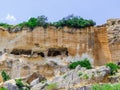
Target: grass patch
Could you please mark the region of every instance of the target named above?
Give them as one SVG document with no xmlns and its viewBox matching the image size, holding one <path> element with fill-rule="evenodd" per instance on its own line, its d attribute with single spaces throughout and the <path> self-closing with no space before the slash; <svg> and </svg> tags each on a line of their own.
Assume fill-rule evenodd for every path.
<svg viewBox="0 0 120 90">
<path fill-rule="evenodd" d="M 57 84 L 55 83 L 51 84 L 49 84 L 46 88 L 46 90 L 57 90 Z"/>
<path fill-rule="evenodd" d="M 103 85 L 99 84 L 95 84 L 93 85 L 91 90 L 120 90 L 120 83 L 116 83 L 118 84 L 101 84 Z"/>
</svg>

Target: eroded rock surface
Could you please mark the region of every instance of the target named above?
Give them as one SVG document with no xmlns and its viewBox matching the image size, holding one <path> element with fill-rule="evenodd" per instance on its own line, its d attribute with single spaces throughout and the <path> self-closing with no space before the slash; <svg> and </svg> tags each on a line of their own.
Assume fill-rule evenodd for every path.
<svg viewBox="0 0 120 90">
<path fill-rule="evenodd" d="M 118 18 L 114 19 L 109 19 L 107 22 L 107 27 L 108 35 L 109 43 L 110 51 L 112 56 L 112 60 L 115 62 L 119 62 L 120 60 L 120 54 L 119 56 L 120 50 L 120 19 Z"/>
<path fill-rule="evenodd" d="M 65 56 L 63 55 L 69 56 L 82 55 L 86 53 L 94 59 L 94 64 L 97 65 L 102 65 L 106 63 L 112 61 L 111 56 L 108 44 L 108 41 L 106 27 L 90 27 L 82 29 L 78 29 L 65 27 L 60 29 L 58 29 L 54 27 L 49 27 L 45 29 L 41 27 L 38 27 L 31 31 L 29 29 L 25 28 L 24 27 L 22 31 L 15 33 L 16 32 L 11 32 L 11 33 L 6 30 L 0 29 L 0 37 L 1 35 L 0 42 L 0 50 L 4 51 L 3 50 L 5 49 L 9 51 L 6 52 L 18 55 L 22 54 L 26 54 L 27 55 L 32 53 L 32 54 L 36 53 L 41 56 L 44 57 L 47 55 L 50 56 L 56 56 L 60 55 Z M 45 52 L 49 52 L 47 54 L 43 53 Z M 62 49 L 57 49 L 57 48 L 61 48 Z M 34 52 L 31 52 L 32 51 Z"/>
</svg>

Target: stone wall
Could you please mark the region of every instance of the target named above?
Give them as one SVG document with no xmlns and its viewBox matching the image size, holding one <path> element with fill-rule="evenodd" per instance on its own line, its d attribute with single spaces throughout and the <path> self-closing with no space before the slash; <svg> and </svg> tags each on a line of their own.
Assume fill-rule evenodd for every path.
<svg viewBox="0 0 120 90">
<path fill-rule="evenodd" d="M 66 27 L 57 29 L 54 27 L 50 27 L 46 29 L 45 29 L 41 27 L 38 27 L 31 31 L 30 30 L 25 28 L 20 32 L 14 33 L 10 33 L 1 29 L 0 32 L 0 50 L 7 49 L 11 50 L 15 48 L 22 49 L 31 49 L 34 51 L 43 51 L 43 52 L 49 49 L 49 48 L 56 47 L 66 47 L 68 50 L 69 55 L 75 56 L 77 54 L 81 55 L 86 53 L 87 54 L 93 58 L 94 58 L 95 65 L 102 65 L 106 63 L 111 61 L 111 55 L 109 50 L 108 43 L 107 32 L 105 27 L 92 27 L 81 29 L 70 28 Z"/>
</svg>

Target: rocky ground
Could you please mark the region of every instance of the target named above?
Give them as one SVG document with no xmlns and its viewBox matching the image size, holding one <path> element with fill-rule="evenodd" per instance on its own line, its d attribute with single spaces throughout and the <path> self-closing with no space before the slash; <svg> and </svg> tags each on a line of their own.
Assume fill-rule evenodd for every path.
<svg viewBox="0 0 120 90">
<path fill-rule="evenodd" d="M 4 70 L 10 75 L 11 79 L 6 81 L 3 80 L 2 76 L 0 76 L 1 78 L 0 88 L 1 87 L 7 88 L 9 90 L 92 90 L 91 88 L 93 84 L 100 83 L 100 84 L 105 83 L 118 83 L 120 80 L 120 72 L 119 72 L 112 76 L 110 76 L 110 68 L 105 66 L 97 66 L 99 67 L 92 66 L 92 69 L 87 69 L 83 67 L 79 66 L 78 66 L 74 69 L 69 69 L 68 66 L 69 63 L 67 62 L 66 64 L 64 60 L 62 61 L 58 59 L 57 58 L 57 63 L 54 57 L 54 59 L 50 60 L 50 57 L 48 61 L 47 60 L 44 62 L 47 62 L 47 66 L 42 60 L 37 61 L 33 63 L 34 62 L 27 61 L 24 57 L 25 61 L 22 60 L 23 58 L 21 60 L 20 56 L 14 56 L 5 54 L 1 56 L 0 66 L 2 72 L 2 68 Z M 28 67 L 26 67 L 29 66 L 34 67 L 34 68 L 31 68 L 30 73 L 26 74 L 25 73 L 29 71 Z M 18 67 L 23 67 L 22 66 L 28 65 L 24 68 L 25 69 L 21 69 Z M 40 67 L 37 69 L 35 69 L 36 64 L 37 65 Z M 42 67 L 44 71 L 40 72 L 40 71 Z M 78 55 L 76 59 L 79 58 Z M 18 76 L 22 74 L 22 78 L 21 76 Z M 20 71 L 23 70 L 23 72 Z M 12 64 L 10 63 L 13 62 Z M 15 74 L 10 74 L 13 73 Z M 66 59 L 65 57 L 64 59 Z M 20 59 L 17 59 L 18 58 Z"/>
</svg>

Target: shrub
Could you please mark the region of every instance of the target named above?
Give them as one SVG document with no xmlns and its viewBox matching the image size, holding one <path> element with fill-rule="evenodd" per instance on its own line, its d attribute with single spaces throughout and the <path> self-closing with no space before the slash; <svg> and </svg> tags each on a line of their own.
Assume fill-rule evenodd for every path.
<svg viewBox="0 0 120 90">
<path fill-rule="evenodd" d="M 92 20 L 83 19 L 82 17 L 78 16 L 70 15 L 66 17 L 65 17 L 62 19 L 56 22 L 47 22 L 47 20 L 48 20 L 46 16 L 42 15 L 40 17 L 39 15 L 36 19 L 36 17 L 32 17 L 26 21 L 19 24 L 15 26 L 7 24 L 8 23 L 0 23 L 0 27 L 1 26 L 8 29 L 9 30 L 10 30 L 15 27 L 17 26 L 22 29 L 24 27 L 29 27 L 32 31 L 35 27 L 40 26 L 46 28 L 49 26 L 54 26 L 58 28 L 58 27 L 62 27 L 67 26 L 73 28 L 83 28 L 87 27 L 94 26 L 96 23 Z"/>
<path fill-rule="evenodd" d="M 84 67 L 88 69 L 91 69 L 92 68 L 91 64 L 87 58 L 83 59 L 85 60 L 76 61 L 78 62 L 72 62 L 71 65 L 70 63 L 68 67 L 71 69 L 75 69 L 79 64 L 81 67 Z"/>
<path fill-rule="evenodd" d="M 6 23 L 0 23 L 0 26 L 7 29 L 8 28 L 10 28 L 14 25 L 10 25 Z"/>
<path fill-rule="evenodd" d="M 118 71 L 118 66 L 114 63 L 109 63 L 105 65 L 110 68 L 110 74 L 113 75 Z"/>
<path fill-rule="evenodd" d="M 83 79 L 89 79 L 89 76 L 86 74 L 84 74 L 83 77 Z"/>
<path fill-rule="evenodd" d="M 66 17 L 65 17 L 57 22 L 55 22 L 54 21 L 53 26 L 58 27 L 62 27 L 66 26 L 74 28 L 83 28 L 93 26 L 96 24 L 93 20 L 87 20 L 80 17 L 78 16 L 70 15 Z"/>
<path fill-rule="evenodd" d="M 49 84 L 46 88 L 46 90 L 57 90 L 57 84 L 53 83 L 54 84 Z"/>
<path fill-rule="evenodd" d="M 38 26 L 41 26 L 45 28 L 49 25 L 47 22 L 47 17 L 46 17 L 44 15 L 40 16 L 36 17 L 38 18 L 32 17 L 26 22 L 21 23 L 16 26 L 20 26 L 21 28 L 26 27 L 24 26 L 31 28 L 29 29 L 33 29 Z"/>
<path fill-rule="evenodd" d="M 0 87 L 0 90 L 9 90 L 3 87 Z"/>
<path fill-rule="evenodd" d="M 29 86 L 24 84 L 21 79 L 17 79 L 15 80 L 16 82 L 17 87 L 21 90 L 30 90 L 30 87 Z"/>
<path fill-rule="evenodd" d="M 120 65 L 117 65 L 118 69 L 120 69 Z"/>
<path fill-rule="evenodd" d="M 1 74 L 4 82 L 5 81 L 6 81 L 10 79 L 10 76 L 4 71 L 1 72 Z"/>
<path fill-rule="evenodd" d="M 79 72 L 78 75 L 80 77 L 84 74 L 81 72 Z"/>
<path fill-rule="evenodd" d="M 16 86 L 17 84 L 18 88 L 20 88 L 24 87 L 24 85 L 21 80 L 22 79 L 18 79 L 14 80 L 16 81 Z"/>
</svg>

